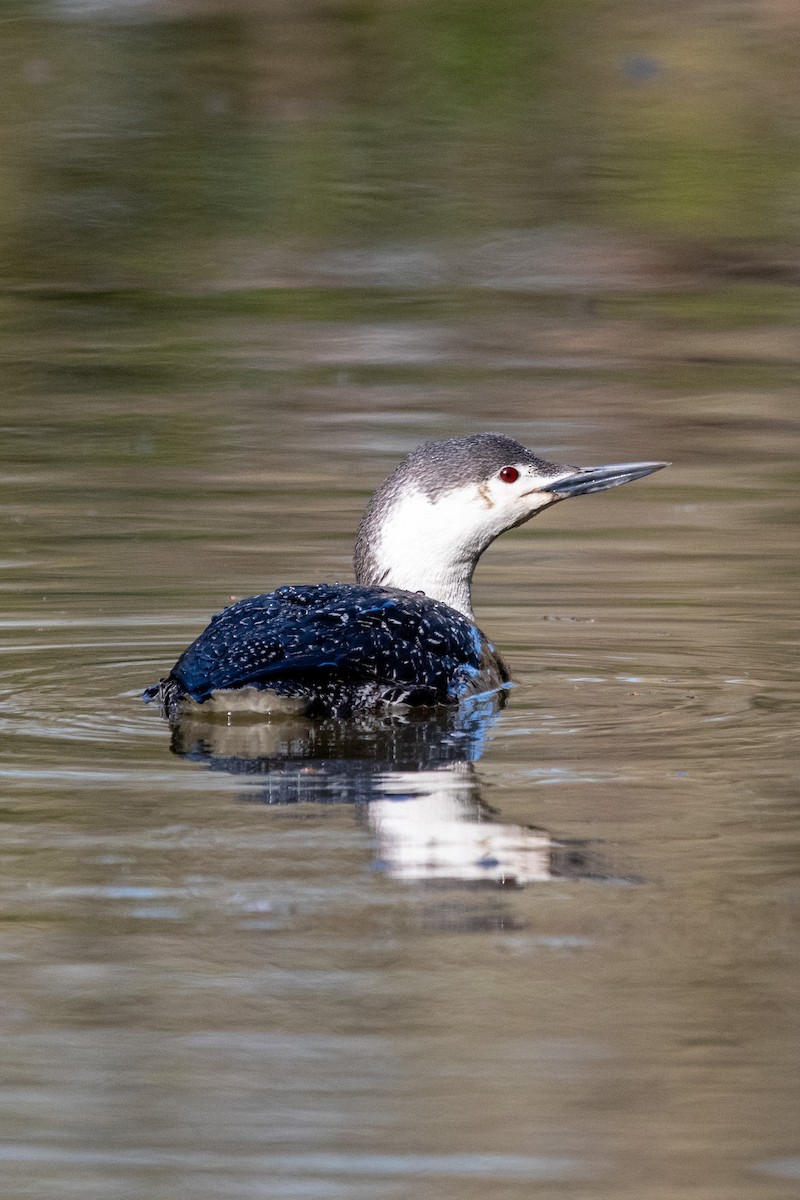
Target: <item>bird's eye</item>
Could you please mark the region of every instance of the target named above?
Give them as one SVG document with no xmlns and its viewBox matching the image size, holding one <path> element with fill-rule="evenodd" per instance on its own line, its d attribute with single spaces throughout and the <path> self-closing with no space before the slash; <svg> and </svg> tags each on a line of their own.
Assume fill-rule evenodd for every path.
<svg viewBox="0 0 800 1200">
<path fill-rule="evenodd" d="M 517 468 L 512 466 L 504 466 L 499 473 L 499 478 L 505 483 L 510 484 L 516 482 L 519 477 L 519 472 Z"/>
</svg>

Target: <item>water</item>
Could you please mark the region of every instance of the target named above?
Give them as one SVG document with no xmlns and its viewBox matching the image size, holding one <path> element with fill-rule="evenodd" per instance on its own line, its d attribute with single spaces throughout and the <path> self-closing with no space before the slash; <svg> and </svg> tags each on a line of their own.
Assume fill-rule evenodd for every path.
<svg viewBox="0 0 800 1200">
<path fill-rule="evenodd" d="M 0 823 L 0 1174 L 14 1199 L 183 1200 L 521 1200 L 531 1196 L 577 1200 L 772 1200 L 797 1194 L 798 1163 L 798 542 L 797 294 L 789 250 L 795 224 L 787 8 L 765 8 L 749 58 L 738 49 L 744 16 L 714 4 L 685 12 L 679 39 L 670 12 L 587 19 L 586 5 L 328 6 L 317 14 L 165 6 L 13 2 L 4 25 L 3 288 L 0 304 Z M 348 579 L 353 532 L 370 491 L 417 441 L 488 429 L 515 436 L 550 459 L 578 464 L 667 458 L 674 466 L 631 486 L 561 504 L 490 548 L 476 574 L 475 608 L 517 682 L 504 708 L 486 702 L 436 720 L 299 723 L 171 733 L 140 696 L 223 603 L 285 582 Z M 699 95 L 705 122 L 687 133 L 683 104 Z"/>
<path fill-rule="evenodd" d="M 123 302 L 18 301 L 3 467 L 3 1172 L 13 1196 L 778 1196 L 797 1186 L 797 425 L 786 364 L 745 359 L 741 381 L 729 362 L 691 362 L 693 345 L 710 335 L 686 328 L 684 350 L 666 360 L 631 317 L 616 317 L 614 340 L 639 337 L 634 353 L 601 352 L 602 320 L 586 317 L 578 345 L 568 317 L 521 312 L 513 297 L 487 331 L 478 297 L 473 310 L 416 324 L 397 295 L 397 316 L 309 322 L 190 310 L 177 340 Z M 351 534 L 369 490 L 418 438 L 493 427 L 571 463 L 666 457 L 675 465 L 652 480 L 562 505 L 497 543 L 477 573 L 476 606 L 518 683 L 503 711 L 479 710 L 434 723 L 218 731 L 216 742 L 170 746 L 169 731 L 138 693 L 228 598 L 291 580 L 348 578 Z M 717 332 L 719 354 L 740 355 L 736 334 Z M 185 387 L 172 375 L 172 357 L 196 365 Z M 108 376 L 137 343 L 136 360 L 109 389 Z"/>
</svg>

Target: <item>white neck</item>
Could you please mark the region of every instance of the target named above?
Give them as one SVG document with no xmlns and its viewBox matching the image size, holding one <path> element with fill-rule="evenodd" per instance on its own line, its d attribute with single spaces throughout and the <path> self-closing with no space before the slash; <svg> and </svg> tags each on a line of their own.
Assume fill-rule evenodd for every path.
<svg viewBox="0 0 800 1200">
<path fill-rule="evenodd" d="M 470 589 L 473 572 L 480 554 L 507 525 L 499 517 L 496 525 L 489 517 L 485 502 L 474 485 L 453 490 L 433 499 L 417 489 L 406 492 L 391 506 L 378 527 L 370 530 L 372 541 L 369 554 L 369 569 L 359 577 L 359 582 L 423 592 L 428 596 L 448 605 L 474 621 Z"/>
</svg>

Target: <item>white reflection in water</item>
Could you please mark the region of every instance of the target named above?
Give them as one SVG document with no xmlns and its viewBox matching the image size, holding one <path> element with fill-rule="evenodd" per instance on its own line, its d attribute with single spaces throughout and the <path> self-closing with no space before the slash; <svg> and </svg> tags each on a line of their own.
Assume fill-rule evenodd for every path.
<svg viewBox="0 0 800 1200">
<path fill-rule="evenodd" d="M 512 824 L 492 823 L 482 814 L 476 799 L 477 784 L 468 772 L 467 763 L 435 772 L 403 773 L 383 778 L 384 798 L 373 800 L 368 809 L 368 824 L 377 837 L 379 863 L 394 877 L 407 880 L 439 879 L 490 880 L 500 883 L 528 884 L 552 879 L 551 856 L 555 843 L 547 832 Z"/>
<path fill-rule="evenodd" d="M 534 1155 L 475 1154 L 466 1153 L 449 1155 L 314 1153 L 253 1155 L 194 1150 L 190 1153 L 170 1150 L 146 1149 L 104 1151 L 76 1150 L 60 1147 L 13 1144 L 0 1147 L 0 1161 L 8 1164 L 34 1162 L 87 1167 L 168 1167 L 199 1172 L 226 1170 L 237 1172 L 252 1171 L 274 1178 L 276 1172 L 291 1174 L 391 1177 L 438 1177 L 531 1180 L 594 1177 L 604 1164 L 574 1158 Z"/>
<path fill-rule="evenodd" d="M 462 881 L 524 886 L 564 876 L 602 878 L 581 848 L 562 843 L 545 830 L 502 821 L 481 797 L 481 783 L 475 768 L 502 701 L 491 696 L 443 713 L 341 721 L 313 722 L 298 718 L 239 723 L 192 719 L 182 722 L 173 733 L 173 752 L 205 764 L 213 771 L 258 778 L 258 784 L 242 798 L 274 805 L 305 803 L 353 803 L 360 820 L 375 837 L 375 868 L 396 879 L 411 882 Z"/>
</svg>

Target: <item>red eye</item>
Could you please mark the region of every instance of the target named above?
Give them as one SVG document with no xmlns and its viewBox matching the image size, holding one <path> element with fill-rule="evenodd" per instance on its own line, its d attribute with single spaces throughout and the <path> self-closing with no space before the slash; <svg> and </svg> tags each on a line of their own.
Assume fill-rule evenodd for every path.
<svg viewBox="0 0 800 1200">
<path fill-rule="evenodd" d="M 505 483 L 510 484 L 516 482 L 519 477 L 519 473 L 518 469 L 512 466 L 504 466 L 499 473 L 499 478 Z"/>
</svg>

